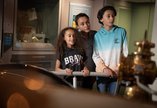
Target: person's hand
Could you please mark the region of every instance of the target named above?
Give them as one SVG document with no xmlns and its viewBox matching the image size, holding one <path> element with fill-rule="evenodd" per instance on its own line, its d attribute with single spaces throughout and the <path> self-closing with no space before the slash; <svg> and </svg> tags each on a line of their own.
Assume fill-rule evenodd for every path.
<svg viewBox="0 0 157 108">
<path fill-rule="evenodd" d="M 97 61 L 96 68 L 96 72 L 103 72 L 105 67 L 106 68 L 107 68 L 103 60 L 101 58 L 98 63 Z"/>
<path fill-rule="evenodd" d="M 111 69 L 107 67 L 103 69 L 103 71 L 107 77 L 117 77 L 117 74 Z"/>
<path fill-rule="evenodd" d="M 84 67 L 83 71 L 82 69 L 83 75 L 84 76 L 88 76 L 89 75 L 89 71 L 87 67 Z"/>
<path fill-rule="evenodd" d="M 72 75 L 73 72 L 74 71 L 68 68 L 66 68 L 65 71 L 67 75 Z"/>
</svg>

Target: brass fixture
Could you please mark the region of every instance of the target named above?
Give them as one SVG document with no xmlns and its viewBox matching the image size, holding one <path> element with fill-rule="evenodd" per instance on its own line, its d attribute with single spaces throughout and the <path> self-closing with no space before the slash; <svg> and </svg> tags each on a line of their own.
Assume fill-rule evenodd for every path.
<svg viewBox="0 0 157 108">
<path fill-rule="evenodd" d="M 124 97 L 128 98 L 129 99 L 137 99 L 150 101 L 151 94 L 153 94 L 157 95 L 157 92 L 152 90 L 149 87 L 148 89 L 148 84 L 152 84 L 155 79 L 157 74 L 157 70 L 155 62 L 151 60 L 151 56 L 154 56 L 154 52 L 153 54 L 150 50 L 155 47 L 155 44 L 148 41 L 147 38 L 147 30 L 145 33 L 144 40 L 142 41 L 138 41 L 134 44 L 137 46 L 137 49 L 133 54 L 129 55 L 126 59 L 122 59 L 122 60 L 119 67 L 120 73 L 120 83 L 121 81 L 126 82 L 125 84 L 126 88 L 124 93 Z"/>
</svg>

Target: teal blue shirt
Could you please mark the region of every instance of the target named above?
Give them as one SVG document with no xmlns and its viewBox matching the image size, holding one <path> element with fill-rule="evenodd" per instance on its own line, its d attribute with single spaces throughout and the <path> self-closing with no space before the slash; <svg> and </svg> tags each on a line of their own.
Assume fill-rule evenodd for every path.
<svg viewBox="0 0 157 108">
<path fill-rule="evenodd" d="M 92 56 L 94 61 L 96 65 L 101 61 L 99 60 L 104 60 L 102 61 L 106 64 L 105 65 L 109 67 L 117 73 L 118 71 L 118 67 L 120 63 L 120 59 L 121 55 L 125 56 L 125 58 L 128 54 L 128 48 L 127 43 L 126 30 L 123 28 L 117 26 L 113 26 L 113 28 L 112 29 L 108 31 L 102 27 L 95 35 L 94 39 L 94 43 L 93 56 Z"/>
</svg>

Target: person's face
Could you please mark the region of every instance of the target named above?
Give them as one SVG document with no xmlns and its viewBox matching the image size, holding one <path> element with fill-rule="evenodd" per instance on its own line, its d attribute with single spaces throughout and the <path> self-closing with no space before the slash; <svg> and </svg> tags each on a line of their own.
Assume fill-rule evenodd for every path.
<svg viewBox="0 0 157 108">
<path fill-rule="evenodd" d="M 71 48 L 75 43 L 75 39 L 76 40 L 74 31 L 71 29 L 70 29 L 66 31 L 64 35 L 64 41 L 66 42 L 67 46 L 67 47 Z"/>
<path fill-rule="evenodd" d="M 112 27 L 114 23 L 115 17 L 115 15 L 113 11 L 111 10 L 106 10 L 103 15 L 103 17 L 100 21 L 102 22 L 104 26 Z"/>
<path fill-rule="evenodd" d="M 81 17 L 77 20 L 78 24 L 77 27 L 80 31 L 89 32 L 90 30 L 90 23 L 88 18 L 86 17 Z"/>
</svg>

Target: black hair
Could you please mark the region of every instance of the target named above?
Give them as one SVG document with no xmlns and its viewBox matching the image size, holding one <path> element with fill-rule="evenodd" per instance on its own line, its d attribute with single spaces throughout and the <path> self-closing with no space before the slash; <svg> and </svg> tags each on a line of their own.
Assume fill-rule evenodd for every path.
<svg viewBox="0 0 157 108">
<path fill-rule="evenodd" d="M 112 10 L 112 12 L 113 10 L 115 17 L 117 13 L 114 7 L 112 6 L 108 6 L 110 5 L 106 6 L 105 6 L 99 10 L 97 16 L 99 23 L 103 25 L 103 24 L 100 20 L 102 19 L 104 14 L 106 10 Z"/>
<path fill-rule="evenodd" d="M 78 19 L 81 17 L 87 17 L 85 18 L 89 19 L 89 16 L 87 14 L 83 13 L 80 13 L 76 15 L 75 20 L 76 25 L 78 25 Z"/>
<path fill-rule="evenodd" d="M 67 27 L 63 29 L 62 29 L 58 37 L 57 45 L 56 48 L 58 53 L 59 51 L 62 56 L 64 52 L 64 51 L 67 47 L 67 45 L 65 41 L 64 40 L 65 32 L 68 30 L 73 30 L 74 31 L 76 40 L 74 46 L 73 46 L 75 49 L 82 50 L 82 46 L 79 44 L 81 44 L 79 40 L 79 35 L 78 30 L 72 27 Z"/>
</svg>

